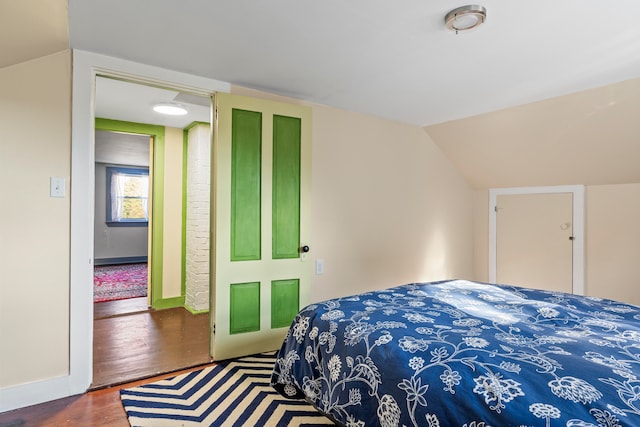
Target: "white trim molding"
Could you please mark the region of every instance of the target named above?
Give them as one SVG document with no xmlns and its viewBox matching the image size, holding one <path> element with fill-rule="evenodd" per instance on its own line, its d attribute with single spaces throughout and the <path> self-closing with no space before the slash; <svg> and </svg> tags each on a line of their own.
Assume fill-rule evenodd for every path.
<svg viewBox="0 0 640 427">
<path fill-rule="evenodd" d="M 497 243 L 496 234 L 497 230 L 496 213 L 497 197 L 501 195 L 532 194 L 571 193 L 573 196 L 573 272 L 572 293 L 579 295 L 584 295 L 585 291 L 584 257 L 585 251 L 585 190 L 583 185 L 573 185 L 571 186 L 531 187 L 501 188 L 495 189 L 489 189 L 489 281 L 494 284 L 497 279 Z"/>
<path fill-rule="evenodd" d="M 93 369 L 93 297 L 92 293 L 93 269 L 94 170 L 95 153 L 94 128 L 95 83 L 97 75 L 122 79 L 136 83 L 144 84 L 212 97 L 216 92 L 230 92 L 231 87 L 229 83 L 151 66 L 117 58 L 73 49 L 71 160 L 71 234 L 70 263 L 70 319 L 69 332 L 70 348 L 69 375 L 6 388 L 0 390 L 0 412 L 15 409 L 86 392 L 91 385 Z"/>
</svg>

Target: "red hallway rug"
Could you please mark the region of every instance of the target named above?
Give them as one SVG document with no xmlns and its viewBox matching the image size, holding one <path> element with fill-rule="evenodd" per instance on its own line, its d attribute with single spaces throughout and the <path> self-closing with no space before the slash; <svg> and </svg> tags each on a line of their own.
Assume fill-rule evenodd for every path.
<svg viewBox="0 0 640 427">
<path fill-rule="evenodd" d="M 94 267 L 94 302 L 103 302 L 147 296 L 147 263 L 140 263 L 138 264 L 126 264 Z"/>
</svg>

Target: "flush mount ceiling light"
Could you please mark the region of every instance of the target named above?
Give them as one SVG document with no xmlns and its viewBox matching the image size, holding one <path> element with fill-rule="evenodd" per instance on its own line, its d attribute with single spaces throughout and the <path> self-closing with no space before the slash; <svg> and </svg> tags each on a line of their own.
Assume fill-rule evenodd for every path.
<svg viewBox="0 0 640 427">
<path fill-rule="evenodd" d="M 177 116 L 186 115 L 188 111 L 182 104 L 176 103 L 160 103 L 154 105 L 153 108 L 154 111 L 161 114 Z"/>
<path fill-rule="evenodd" d="M 485 22 L 486 18 L 486 10 L 484 7 L 477 5 L 467 5 L 455 9 L 449 12 L 445 17 L 445 26 L 449 29 L 456 32 L 468 30 L 475 28 Z"/>
</svg>

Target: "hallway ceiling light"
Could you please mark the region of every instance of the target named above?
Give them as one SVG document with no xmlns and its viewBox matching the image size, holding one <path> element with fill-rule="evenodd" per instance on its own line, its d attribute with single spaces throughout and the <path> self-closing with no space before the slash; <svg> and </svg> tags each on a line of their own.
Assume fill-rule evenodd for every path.
<svg viewBox="0 0 640 427">
<path fill-rule="evenodd" d="M 475 28 L 485 22 L 486 18 L 486 10 L 484 7 L 477 5 L 469 5 L 465 6 L 459 7 L 449 12 L 445 17 L 445 27 L 456 32 L 468 30 Z"/>
<path fill-rule="evenodd" d="M 177 116 L 186 115 L 188 111 L 182 104 L 176 103 L 160 103 L 154 105 L 153 108 L 154 111 L 161 114 Z"/>
</svg>

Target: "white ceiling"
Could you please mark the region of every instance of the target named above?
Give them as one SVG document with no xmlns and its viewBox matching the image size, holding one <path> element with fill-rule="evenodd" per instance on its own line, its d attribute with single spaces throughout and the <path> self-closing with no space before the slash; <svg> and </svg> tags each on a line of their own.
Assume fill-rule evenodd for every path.
<svg viewBox="0 0 640 427">
<path fill-rule="evenodd" d="M 96 80 L 95 117 L 179 128 L 184 128 L 194 122 L 210 122 L 211 115 L 210 98 L 189 94 L 180 93 L 176 91 L 147 86 L 98 76 Z M 154 112 L 153 107 L 156 103 L 177 102 L 187 109 L 188 114 L 181 116 L 168 116 Z"/>
<path fill-rule="evenodd" d="M 443 19 L 448 11 L 465 3 L 441 0 L 406 0 L 399 2 L 376 0 L 326 0 L 314 2 L 302 0 L 198 0 L 186 1 L 164 0 L 69 0 L 69 35 L 71 47 L 216 79 L 247 87 L 423 126 L 471 116 L 640 77 L 640 1 L 619 0 L 614 3 L 603 0 L 540 0 L 535 2 L 519 0 L 485 0 L 481 4 L 487 8 L 487 23 L 477 29 L 457 35 L 444 28 Z"/>
</svg>

